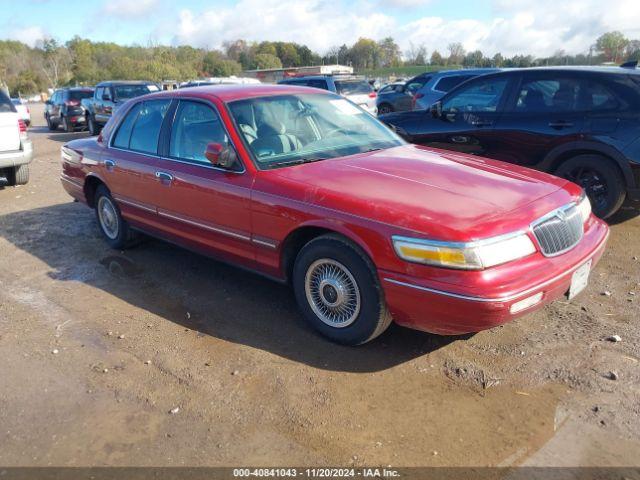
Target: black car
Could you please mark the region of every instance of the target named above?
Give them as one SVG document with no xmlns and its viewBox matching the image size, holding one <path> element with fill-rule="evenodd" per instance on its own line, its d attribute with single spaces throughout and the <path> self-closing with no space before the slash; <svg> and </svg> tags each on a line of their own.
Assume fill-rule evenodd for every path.
<svg viewBox="0 0 640 480">
<path fill-rule="evenodd" d="M 71 132 L 80 127 L 84 128 L 86 126 L 84 108 L 81 104 L 82 99 L 89 98 L 94 94 L 93 88 L 79 87 L 65 88 L 55 90 L 51 98 L 45 102 L 45 107 L 44 116 L 49 130 L 56 130 L 61 124 L 66 132 Z"/>
<path fill-rule="evenodd" d="M 594 213 L 605 219 L 618 210 L 626 197 L 640 200 L 640 72 L 635 68 L 607 67 L 548 68 L 514 69 L 486 75 L 469 80 L 452 90 L 428 109 L 384 115 L 379 118 L 409 142 L 484 156 L 549 172 L 583 185 L 591 201 Z"/>
</svg>

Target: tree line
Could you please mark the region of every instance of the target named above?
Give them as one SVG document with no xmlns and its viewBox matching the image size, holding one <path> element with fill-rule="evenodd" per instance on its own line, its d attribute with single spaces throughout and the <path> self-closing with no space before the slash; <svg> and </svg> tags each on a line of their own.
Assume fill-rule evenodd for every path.
<svg viewBox="0 0 640 480">
<path fill-rule="evenodd" d="M 322 56 L 306 46 L 291 42 L 250 42 L 241 39 L 224 43 L 221 49 L 205 49 L 188 46 L 137 45 L 125 46 L 107 42 L 94 42 L 77 36 L 63 44 L 53 39 L 43 39 L 32 48 L 18 41 L 6 40 L 0 42 L 0 85 L 5 84 L 13 95 L 18 94 L 26 95 L 65 85 L 91 85 L 106 79 L 142 79 L 155 81 L 170 80 L 183 81 L 200 77 L 240 75 L 244 70 L 276 68 L 339 63 L 353 66 L 356 72 L 386 67 L 391 68 L 406 66 L 467 67 L 525 67 L 545 65 L 581 65 L 611 63 L 615 64 L 630 60 L 640 60 L 640 40 L 629 40 L 621 32 L 608 32 L 599 37 L 588 52 L 570 56 L 560 49 L 551 57 L 539 58 L 528 55 L 503 56 L 499 53 L 487 57 L 479 50 L 467 52 L 461 43 L 451 43 L 445 51 L 434 50 L 429 52 L 426 45 L 411 45 L 403 53 L 393 38 L 388 37 L 378 41 L 362 37 L 353 44 L 332 47 Z"/>
</svg>

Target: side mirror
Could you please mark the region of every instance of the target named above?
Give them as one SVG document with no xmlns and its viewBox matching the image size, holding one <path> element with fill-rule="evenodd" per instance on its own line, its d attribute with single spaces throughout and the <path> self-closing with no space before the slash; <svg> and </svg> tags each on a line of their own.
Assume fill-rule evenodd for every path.
<svg viewBox="0 0 640 480">
<path fill-rule="evenodd" d="M 442 103 L 441 101 L 437 101 L 431 105 L 430 110 L 432 117 L 436 118 L 440 118 L 442 115 Z"/>
<path fill-rule="evenodd" d="M 219 143 L 208 143 L 205 152 L 205 156 L 214 166 L 225 169 L 232 170 L 236 164 L 237 158 L 235 151 L 232 148 L 224 146 Z"/>
<path fill-rule="evenodd" d="M 103 94 L 102 96 L 102 100 L 105 101 L 111 101 L 111 98 L 109 94 Z"/>
<path fill-rule="evenodd" d="M 52 101 L 49 99 L 50 100 L 46 100 L 45 103 L 47 105 L 52 105 Z"/>
</svg>

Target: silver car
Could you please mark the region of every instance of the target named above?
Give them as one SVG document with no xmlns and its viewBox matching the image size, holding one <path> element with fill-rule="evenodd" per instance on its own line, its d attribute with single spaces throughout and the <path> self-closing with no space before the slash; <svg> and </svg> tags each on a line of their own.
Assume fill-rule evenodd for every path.
<svg viewBox="0 0 640 480">
<path fill-rule="evenodd" d="M 334 92 L 348 99 L 352 102 L 358 105 L 373 115 L 377 115 L 377 108 L 376 101 L 377 95 L 372 86 L 362 77 L 350 75 L 314 75 L 289 78 L 280 81 L 279 84 L 283 84 L 305 86 L 327 90 Z"/>
</svg>

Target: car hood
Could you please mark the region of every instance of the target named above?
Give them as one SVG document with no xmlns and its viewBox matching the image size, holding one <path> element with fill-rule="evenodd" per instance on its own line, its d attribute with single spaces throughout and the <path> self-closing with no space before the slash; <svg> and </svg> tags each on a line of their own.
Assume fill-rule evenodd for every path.
<svg viewBox="0 0 640 480">
<path fill-rule="evenodd" d="M 269 171 L 281 181 L 290 184 L 287 190 L 297 192 L 298 199 L 312 204 L 427 235 L 431 238 L 464 241 L 487 237 L 486 232 L 497 235 L 526 227 L 534 220 L 575 198 L 580 192 L 580 188 L 563 179 L 525 168 L 479 157 L 411 145 L 407 145 L 379 151 L 288 167 Z"/>
</svg>

